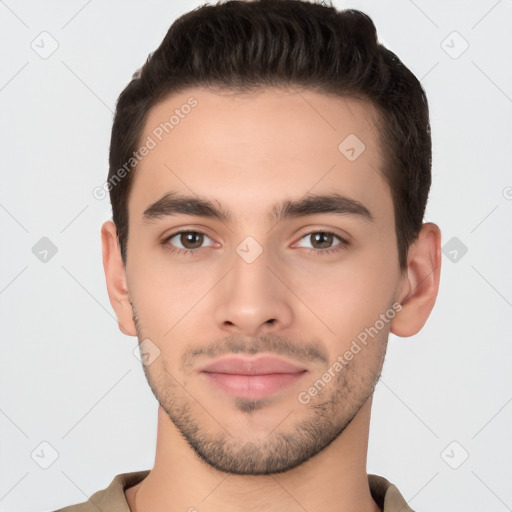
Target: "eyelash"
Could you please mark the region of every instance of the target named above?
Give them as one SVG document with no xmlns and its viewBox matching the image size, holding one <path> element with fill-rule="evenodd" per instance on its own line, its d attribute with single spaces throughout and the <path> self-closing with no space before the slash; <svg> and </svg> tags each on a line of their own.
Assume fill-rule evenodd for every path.
<svg viewBox="0 0 512 512">
<path fill-rule="evenodd" d="M 331 248 L 323 249 L 314 249 L 306 248 L 308 251 L 316 256 L 322 256 L 342 251 L 347 248 L 350 244 L 348 241 L 342 238 L 334 232 L 326 230 L 321 230 L 317 231 L 313 231 L 305 234 L 299 240 L 318 233 L 332 235 L 340 241 L 340 243 Z M 181 230 L 173 233 L 160 242 L 167 250 L 174 254 L 181 255 L 189 255 L 187 256 L 195 255 L 199 251 L 206 247 L 202 247 L 194 249 L 181 249 L 173 247 L 169 242 L 172 238 L 183 233 L 189 233 L 200 234 L 205 236 L 209 236 L 206 233 L 195 230 Z"/>
</svg>

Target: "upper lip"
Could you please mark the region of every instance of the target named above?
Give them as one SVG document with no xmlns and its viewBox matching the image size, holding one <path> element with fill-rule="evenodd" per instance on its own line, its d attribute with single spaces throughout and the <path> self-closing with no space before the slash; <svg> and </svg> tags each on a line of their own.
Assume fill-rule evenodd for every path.
<svg viewBox="0 0 512 512">
<path fill-rule="evenodd" d="M 238 375 L 260 375 L 282 373 L 298 373 L 306 371 L 305 368 L 276 357 L 270 356 L 266 356 L 246 358 L 238 356 L 228 356 L 216 360 L 201 367 L 199 371 L 211 373 L 220 373 Z"/>
</svg>

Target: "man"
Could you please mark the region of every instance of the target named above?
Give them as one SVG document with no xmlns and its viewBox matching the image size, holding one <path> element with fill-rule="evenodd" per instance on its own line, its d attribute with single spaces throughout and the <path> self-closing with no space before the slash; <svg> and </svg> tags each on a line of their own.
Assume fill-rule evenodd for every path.
<svg viewBox="0 0 512 512">
<path fill-rule="evenodd" d="M 66 512 L 107 511 L 165 512 L 184 511 L 411 511 L 397 488 L 383 477 L 366 474 L 366 462 L 372 395 L 382 369 L 390 332 L 407 338 L 422 329 L 436 301 L 440 275 L 441 234 L 436 224 L 422 222 L 431 181 L 431 143 L 427 99 L 418 81 L 393 53 L 378 44 L 374 25 L 364 13 L 293 0 L 262 0 L 203 6 L 177 19 L 160 45 L 119 97 L 112 133 L 108 182 L 114 217 L 102 226 L 103 260 L 110 299 L 123 334 L 138 336 L 145 375 L 159 403 L 156 457 L 152 470 L 117 475 L 108 488 L 93 495 L 87 503 L 61 509 Z"/>
</svg>

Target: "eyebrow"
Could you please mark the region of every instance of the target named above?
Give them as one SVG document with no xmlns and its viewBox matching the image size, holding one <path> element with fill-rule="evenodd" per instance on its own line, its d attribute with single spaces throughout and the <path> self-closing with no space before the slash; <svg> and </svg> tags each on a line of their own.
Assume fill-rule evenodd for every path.
<svg viewBox="0 0 512 512">
<path fill-rule="evenodd" d="M 287 200 L 273 206 L 269 214 L 269 221 L 278 222 L 288 219 L 318 214 L 334 214 L 355 216 L 367 221 L 374 222 L 374 218 L 370 211 L 360 202 L 336 193 L 319 195 L 311 193 L 297 200 Z M 171 216 L 183 214 L 215 219 L 228 224 L 232 221 L 231 212 L 217 201 L 214 201 L 204 197 L 183 195 L 176 192 L 171 192 L 166 194 L 158 200 L 147 207 L 143 213 L 144 222 L 148 222 Z"/>
</svg>

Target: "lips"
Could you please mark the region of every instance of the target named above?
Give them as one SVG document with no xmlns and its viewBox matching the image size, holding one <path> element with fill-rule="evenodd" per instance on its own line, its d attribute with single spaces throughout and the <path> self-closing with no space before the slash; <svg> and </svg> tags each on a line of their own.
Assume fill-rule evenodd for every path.
<svg viewBox="0 0 512 512">
<path fill-rule="evenodd" d="M 254 357 L 249 358 L 229 356 L 207 364 L 200 369 L 201 373 L 208 382 L 231 396 L 250 399 L 260 399 L 275 393 L 293 384 L 307 372 L 306 368 L 302 367 L 279 358 L 270 356 Z"/>
<path fill-rule="evenodd" d="M 296 373 L 305 371 L 305 368 L 293 364 L 278 358 L 266 356 L 255 358 L 246 358 L 229 356 L 231 357 L 222 358 L 206 365 L 202 368 L 202 372 L 217 373 L 245 375 L 263 375 L 279 373 Z"/>
</svg>

